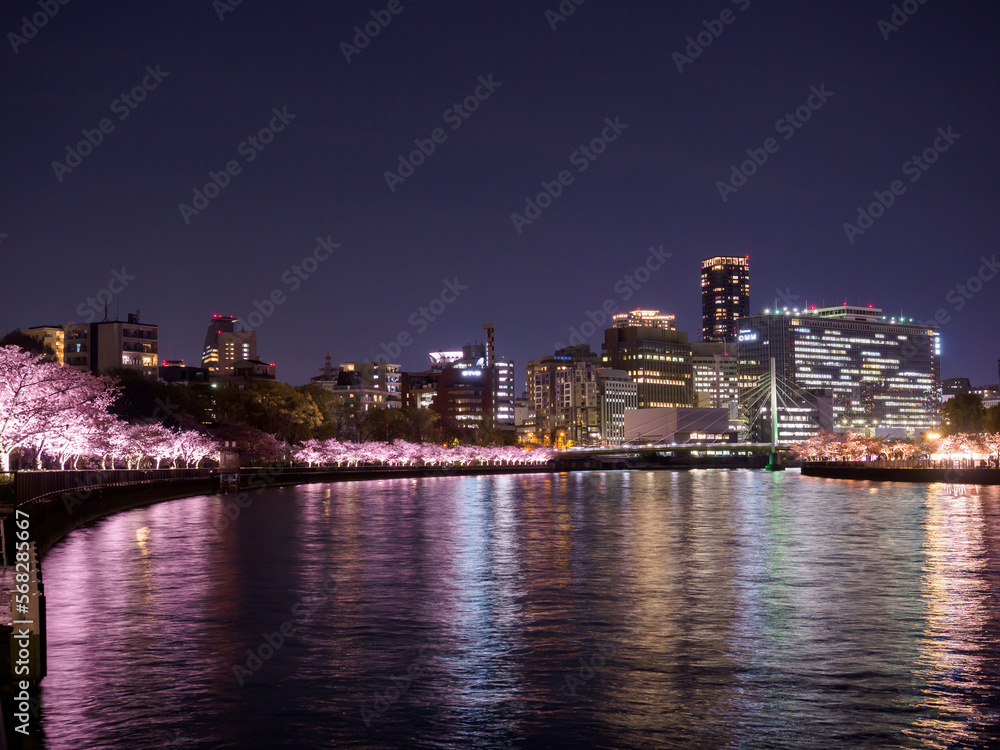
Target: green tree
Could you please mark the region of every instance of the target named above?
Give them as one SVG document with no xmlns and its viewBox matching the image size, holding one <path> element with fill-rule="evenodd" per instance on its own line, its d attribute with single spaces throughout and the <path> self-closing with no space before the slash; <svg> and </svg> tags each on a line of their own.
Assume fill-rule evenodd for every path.
<svg viewBox="0 0 1000 750">
<path fill-rule="evenodd" d="M 307 385 L 296 388 L 299 392 L 310 397 L 317 408 L 322 418 L 321 424 L 313 429 L 313 437 L 320 440 L 324 440 L 332 438 L 340 439 L 348 433 L 347 424 L 350 419 L 350 415 L 344 408 L 343 398 L 328 389 L 314 385 Z"/>
<path fill-rule="evenodd" d="M 438 442 L 440 415 L 432 409 L 411 407 L 401 409 L 409 424 L 409 435 L 406 439 L 412 442 Z"/>
<path fill-rule="evenodd" d="M 1000 433 L 1000 404 L 998 404 L 986 409 L 984 421 L 984 430 L 990 433 Z"/>
<path fill-rule="evenodd" d="M 169 427 L 180 427 L 191 429 L 212 421 L 212 400 L 209 388 L 204 384 L 167 384 L 152 380 L 133 370 L 119 369 L 110 373 L 118 382 L 120 393 L 111 411 L 129 423 L 146 422 L 157 422 Z"/>
<path fill-rule="evenodd" d="M 19 329 L 14 329 L 0 339 L 0 347 L 10 345 L 17 346 L 23 350 L 43 357 L 43 361 L 53 362 L 56 361 L 56 353 L 48 346 L 34 338 L 24 333 Z"/>
<path fill-rule="evenodd" d="M 942 430 L 946 436 L 958 433 L 977 433 L 983 430 L 986 414 L 981 398 L 977 395 L 972 393 L 962 393 L 956 395 L 944 403 L 941 408 L 942 422 Z"/>
<path fill-rule="evenodd" d="M 357 422 L 362 441 L 378 441 L 391 442 L 397 439 L 409 440 L 411 436 L 410 423 L 402 409 L 376 408 L 363 413 Z"/>
<path fill-rule="evenodd" d="M 275 435 L 290 443 L 296 443 L 313 437 L 313 431 L 323 423 L 323 416 L 311 396 L 283 383 L 261 383 L 250 389 L 220 388 L 214 389 L 218 423 L 224 424 L 243 424 L 258 430 Z"/>
</svg>

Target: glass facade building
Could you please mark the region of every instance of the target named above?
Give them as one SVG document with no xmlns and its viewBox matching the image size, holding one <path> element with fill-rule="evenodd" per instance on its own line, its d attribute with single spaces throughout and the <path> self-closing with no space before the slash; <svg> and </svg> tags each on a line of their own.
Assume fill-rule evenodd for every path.
<svg viewBox="0 0 1000 750">
<path fill-rule="evenodd" d="M 770 358 L 774 357 L 779 383 L 788 383 L 806 392 L 831 391 L 834 428 L 880 435 L 903 436 L 938 426 L 941 398 L 939 329 L 902 318 L 888 318 L 879 308 L 846 306 L 761 315 L 743 319 L 739 333 L 739 373 L 741 397 L 770 372 Z"/>
</svg>

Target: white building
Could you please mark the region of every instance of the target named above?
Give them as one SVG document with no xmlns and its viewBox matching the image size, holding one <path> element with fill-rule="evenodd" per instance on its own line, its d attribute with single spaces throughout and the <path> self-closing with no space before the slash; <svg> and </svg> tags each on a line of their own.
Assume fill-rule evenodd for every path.
<svg viewBox="0 0 1000 750">
<path fill-rule="evenodd" d="M 619 446 L 625 441 L 625 418 L 628 411 L 637 409 L 638 405 L 637 385 L 625 371 L 608 368 L 597 368 L 597 379 L 598 402 L 600 411 L 600 441 L 607 446 Z"/>
</svg>

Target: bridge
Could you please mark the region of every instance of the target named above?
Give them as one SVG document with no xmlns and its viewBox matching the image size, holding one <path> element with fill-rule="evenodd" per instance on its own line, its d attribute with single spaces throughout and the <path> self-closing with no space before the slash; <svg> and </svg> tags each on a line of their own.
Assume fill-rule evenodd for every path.
<svg viewBox="0 0 1000 750">
<path fill-rule="evenodd" d="M 771 441 L 766 443 L 751 442 L 747 443 L 716 441 L 709 443 L 683 443 L 679 444 L 659 442 L 630 444 L 620 446 L 573 448 L 555 451 L 554 461 L 557 468 L 574 468 L 600 466 L 602 461 L 620 467 L 628 458 L 635 459 L 646 455 L 651 461 L 655 455 L 670 460 L 657 462 L 680 467 L 718 467 L 757 466 L 761 454 L 767 454 L 768 460 L 764 467 L 770 471 L 782 470 L 790 450 L 790 445 L 778 443 L 779 429 L 779 412 L 796 411 L 796 400 L 806 398 L 808 394 L 792 382 L 777 374 L 775 358 L 771 357 L 769 372 L 762 373 L 753 385 L 741 395 L 741 420 L 752 435 L 757 431 L 748 429 L 767 418 Z M 817 419 L 810 415 L 807 419 L 818 427 Z"/>
<path fill-rule="evenodd" d="M 647 444 L 563 449 L 555 452 L 552 462 L 557 471 L 589 469 L 668 468 L 684 469 L 705 468 L 744 468 L 773 470 L 776 465 L 783 468 L 790 446 L 767 443 L 740 443 L 719 441 L 705 444 Z"/>
<path fill-rule="evenodd" d="M 674 454 L 741 455 L 761 453 L 769 454 L 774 451 L 787 453 L 791 447 L 787 445 L 774 445 L 770 443 L 733 443 L 720 441 L 706 444 L 687 443 L 683 444 L 656 444 L 626 445 L 611 447 L 572 448 L 555 451 L 555 459 L 605 457 L 622 457 L 655 454 Z"/>
</svg>

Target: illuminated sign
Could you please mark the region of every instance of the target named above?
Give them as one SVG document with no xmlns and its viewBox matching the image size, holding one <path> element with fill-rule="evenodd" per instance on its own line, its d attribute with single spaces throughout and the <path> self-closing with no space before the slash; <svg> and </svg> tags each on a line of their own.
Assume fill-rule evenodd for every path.
<svg viewBox="0 0 1000 750">
<path fill-rule="evenodd" d="M 757 341 L 759 335 L 755 332 L 741 332 L 738 336 L 738 341 L 743 342 Z"/>
<path fill-rule="evenodd" d="M 478 377 L 482 375 L 482 370 L 466 369 L 462 369 L 462 377 Z"/>
</svg>

